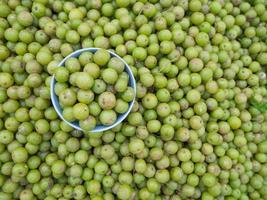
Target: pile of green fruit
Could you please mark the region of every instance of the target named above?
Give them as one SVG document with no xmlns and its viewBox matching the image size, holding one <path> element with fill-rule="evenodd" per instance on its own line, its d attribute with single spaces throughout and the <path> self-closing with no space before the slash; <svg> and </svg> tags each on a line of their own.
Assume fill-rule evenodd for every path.
<svg viewBox="0 0 267 200">
<path fill-rule="evenodd" d="M 89 131 L 95 128 L 97 124 L 106 126 L 114 124 L 117 119 L 117 115 L 122 114 L 127 112 L 129 108 L 129 103 L 134 100 L 135 94 L 134 89 L 128 85 L 129 81 L 129 75 L 124 71 L 125 65 L 118 57 L 111 57 L 109 52 L 103 49 L 98 49 L 94 54 L 87 51 L 83 52 L 78 58 L 71 57 L 66 60 L 63 67 L 56 68 L 55 77 L 57 82 L 55 85 L 55 92 L 59 98 L 59 103 L 63 109 L 62 115 L 64 119 L 70 122 L 77 120 L 79 121 L 79 126 L 85 131 Z"/>
<path fill-rule="evenodd" d="M 266 76 L 267 58 L 267 0 L 246 1 L 242 0 L 75 0 L 71 1 L 55 0 L 0 0 L 0 200 L 41 200 L 111 200 L 115 199 L 128 200 L 258 200 L 267 200 L 267 112 L 254 106 L 267 102 Z M 96 47 L 113 50 L 129 64 L 137 82 L 136 100 L 133 109 L 123 123 L 108 131 L 92 134 L 75 130 L 60 119 L 52 106 L 50 98 L 50 83 L 52 75 L 57 75 L 59 62 L 65 57 L 76 50 L 87 47 Z M 65 84 L 58 82 L 57 90 L 58 94 L 66 89 Z M 96 106 L 88 107 L 89 113 L 93 113 Z"/>
</svg>

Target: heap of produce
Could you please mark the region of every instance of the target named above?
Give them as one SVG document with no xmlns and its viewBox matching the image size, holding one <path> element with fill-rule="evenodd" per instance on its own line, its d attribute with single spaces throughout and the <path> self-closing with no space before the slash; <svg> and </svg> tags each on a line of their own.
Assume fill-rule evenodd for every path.
<svg viewBox="0 0 267 200">
<path fill-rule="evenodd" d="M 73 0 L 69 1 L 57 0 L 0 0 L 0 200 L 66 200 L 70 199 L 81 200 L 220 200 L 267 200 L 267 89 L 266 71 L 267 63 L 267 0 Z M 50 92 L 51 78 L 54 74 L 58 81 L 56 90 L 58 95 L 74 86 L 77 100 L 70 105 L 62 99 L 62 107 L 66 106 L 64 114 L 66 118 L 77 119 L 85 129 L 91 129 L 98 120 L 108 124 L 113 123 L 97 113 L 100 105 L 97 88 L 98 81 L 94 77 L 97 67 L 86 70 L 88 65 L 100 64 L 103 60 L 90 59 L 92 55 L 85 54 L 76 60 L 69 60 L 70 66 L 60 67 L 59 63 L 68 55 L 76 50 L 88 47 L 95 47 L 113 51 L 126 61 L 134 74 L 137 86 L 135 104 L 127 118 L 115 128 L 99 133 L 84 132 L 75 130 L 59 118 L 51 103 Z M 120 103 L 126 106 L 123 92 L 109 110 L 119 113 L 126 108 L 116 105 Z M 73 68 L 80 64 L 83 69 L 78 76 L 87 76 L 87 83 L 76 81 Z M 101 79 L 111 79 L 102 70 Z M 80 112 L 80 102 L 89 114 Z M 109 71 L 120 66 L 107 64 Z M 104 91 L 108 92 L 114 89 L 108 86 Z M 88 97 L 97 94 L 92 102 Z M 122 71 L 117 80 L 125 76 Z M 83 71 L 91 74 L 91 80 Z M 82 121 L 90 116 L 92 120 Z M 73 77 L 66 78 L 67 73 Z M 112 76 L 112 84 L 116 85 Z"/>
</svg>

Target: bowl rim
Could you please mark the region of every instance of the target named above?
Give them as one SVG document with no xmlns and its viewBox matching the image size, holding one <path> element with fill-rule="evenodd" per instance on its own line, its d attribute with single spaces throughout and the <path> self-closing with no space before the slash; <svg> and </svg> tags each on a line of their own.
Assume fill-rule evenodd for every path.
<svg viewBox="0 0 267 200">
<path fill-rule="evenodd" d="M 72 127 L 78 130 L 92 133 L 96 133 L 106 131 L 111 129 L 115 127 L 121 123 L 128 115 L 131 111 L 134 105 L 135 100 L 136 96 L 136 82 L 132 71 L 130 67 L 127 63 L 125 63 L 127 62 L 114 52 L 110 50 L 106 49 L 105 48 L 104 50 L 108 51 L 111 56 L 117 58 L 124 63 L 125 67 L 124 71 L 129 75 L 129 81 L 130 85 L 134 90 L 134 96 L 133 101 L 129 102 L 129 106 L 128 110 L 124 113 L 118 115 L 122 117 L 118 118 L 117 116 L 117 120 L 112 124 L 108 126 L 103 125 L 97 126 L 93 129 L 89 131 L 87 131 L 83 130 L 80 126 L 68 121 L 63 117 L 62 113 L 63 112 L 59 110 L 62 109 L 59 104 L 58 102 L 58 98 L 55 92 L 54 85 L 55 87 L 56 82 L 54 74 L 53 75 L 50 82 L 50 95 L 52 103 L 53 106 L 59 117 L 65 122 Z M 68 55 L 63 59 L 62 59 L 58 65 L 59 67 L 63 67 L 67 59 L 73 57 L 78 58 L 81 53 L 86 52 L 90 52 L 95 53 L 97 50 L 104 49 L 103 48 L 88 47 L 86 48 L 79 49 L 73 52 Z"/>
</svg>

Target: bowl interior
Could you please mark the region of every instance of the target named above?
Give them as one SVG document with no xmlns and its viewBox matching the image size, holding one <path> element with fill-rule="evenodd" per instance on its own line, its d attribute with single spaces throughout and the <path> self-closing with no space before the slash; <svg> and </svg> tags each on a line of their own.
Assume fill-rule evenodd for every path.
<svg viewBox="0 0 267 200">
<path fill-rule="evenodd" d="M 65 120 L 62 114 L 62 109 L 59 103 L 58 97 L 55 92 L 54 88 L 55 88 L 56 81 L 54 77 L 54 75 L 51 80 L 50 90 L 52 103 L 57 113 L 63 121 L 64 121 L 69 125 L 78 130 L 82 130 L 79 125 L 78 121 L 68 122 L 70 121 Z M 129 107 L 127 111 L 127 112 L 117 115 L 117 119 L 116 122 L 111 125 L 107 126 L 103 125 L 98 125 L 92 130 L 89 132 L 100 132 L 105 131 L 112 128 L 116 126 L 124 120 L 127 116 L 131 110 L 134 104 L 134 97 L 133 101 L 129 102 Z M 133 88 L 136 93 L 136 85 L 134 77 L 130 68 L 126 62 L 119 56 L 113 52 L 108 50 L 107 50 L 110 54 L 111 57 L 116 57 L 121 60 L 124 64 L 125 66 L 125 70 L 129 76 L 129 83 L 128 85 Z M 87 51 L 94 53 L 100 48 L 85 48 L 76 51 L 70 54 L 63 59 L 59 64 L 59 66 L 64 66 L 65 61 L 69 58 L 72 57 L 77 57 L 82 53 Z"/>
</svg>

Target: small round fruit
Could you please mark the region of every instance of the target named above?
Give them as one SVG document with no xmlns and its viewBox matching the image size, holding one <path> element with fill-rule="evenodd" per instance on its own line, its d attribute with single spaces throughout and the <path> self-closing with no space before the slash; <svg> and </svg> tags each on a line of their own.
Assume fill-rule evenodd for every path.
<svg viewBox="0 0 267 200">
<path fill-rule="evenodd" d="M 103 109 L 111 109 L 115 107 L 116 105 L 116 98 L 114 94 L 110 92 L 105 92 L 101 94 L 100 94 L 98 98 L 98 102 L 99 106 Z"/>
</svg>

